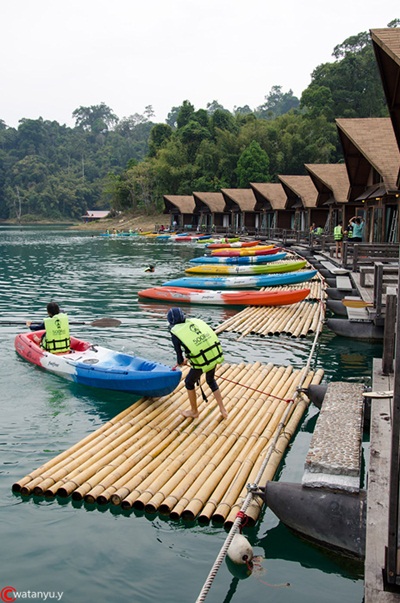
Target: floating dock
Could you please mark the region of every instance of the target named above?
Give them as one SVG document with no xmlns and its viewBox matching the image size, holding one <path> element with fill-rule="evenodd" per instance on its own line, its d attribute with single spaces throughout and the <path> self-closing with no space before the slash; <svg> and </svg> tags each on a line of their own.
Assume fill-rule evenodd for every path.
<svg viewBox="0 0 400 603">
<path fill-rule="evenodd" d="M 287 306 L 273 307 L 262 307 L 250 306 L 225 321 L 215 329 L 217 333 L 227 331 L 239 333 L 241 339 L 250 334 L 257 335 L 263 337 L 275 335 L 285 335 L 295 338 L 303 338 L 321 328 L 325 318 L 325 283 L 317 277 L 307 283 L 310 293 L 304 301 Z M 273 290 L 303 288 L 305 284 L 295 285 L 288 287 L 269 288 Z"/>
<path fill-rule="evenodd" d="M 204 383 L 205 393 L 211 397 L 208 404 L 199 404 L 200 416 L 195 419 L 184 418 L 179 412 L 190 407 L 183 379 L 172 394 L 158 399 L 142 398 L 87 437 L 14 484 L 12 489 L 23 496 L 66 497 L 91 503 L 118 505 L 125 509 L 141 509 L 148 513 L 160 513 L 173 519 L 198 520 L 201 524 L 211 521 L 228 525 L 233 522 L 247 493 L 247 483 L 253 482 L 268 452 L 272 452 L 263 475 L 265 481 L 273 478 L 288 444 L 310 401 L 301 390 L 322 381 L 323 371 L 294 370 L 292 366 L 279 366 L 256 364 L 220 365 L 215 373 L 229 417 L 224 420 L 212 395 Z M 257 521 L 263 500 L 256 500 L 248 509 L 249 522 L 253 524 Z"/>
</svg>

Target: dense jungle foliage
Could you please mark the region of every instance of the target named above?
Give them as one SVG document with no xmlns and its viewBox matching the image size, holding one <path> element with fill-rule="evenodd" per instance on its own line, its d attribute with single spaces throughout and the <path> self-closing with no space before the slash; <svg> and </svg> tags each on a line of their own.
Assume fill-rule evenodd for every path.
<svg viewBox="0 0 400 603">
<path fill-rule="evenodd" d="M 342 117 L 380 117 L 388 115 L 384 94 L 369 34 L 364 32 L 349 38 L 333 50 L 334 62 L 319 65 L 311 75 L 311 82 L 299 99 L 290 92 L 283 92 L 281 86 L 274 86 L 265 98 L 265 103 L 253 110 L 249 106 L 235 107 L 232 113 L 215 101 L 208 103 L 205 109 L 196 109 L 188 99 L 179 107 L 172 108 L 165 123 L 152 123 L 153 111 L 151 106 L 146 107 L 143 115 L 136 114 L 120 120 L 106 104 L 77 108 L 73 113 L 76 127 L 70 128 L 55 121 L 20 119 L 18 129 L 8 127 L 0 118 L 0 219 L 77 219 L 89 209 L 139 210 L 150 213 L 163 206 L 163 194 L 190 194 L 194 191 L 217 191 L 223 188 L 247 188 L 250 182 L 275 182 L 278 175 L 305 174 L 304 163 L 333 163 L 343 160 L 334 119 Z M 397 20 L 388 26 L 397 26 Z"/>
</svg>

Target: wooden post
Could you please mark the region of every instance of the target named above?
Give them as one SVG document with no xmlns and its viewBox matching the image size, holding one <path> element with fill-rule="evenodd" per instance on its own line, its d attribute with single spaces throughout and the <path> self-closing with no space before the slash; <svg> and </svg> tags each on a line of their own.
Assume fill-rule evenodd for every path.
<svg viewBox="0 0 400 603">
<path fill-rule="evenodd" d="M 357 272 L 358 268 L 357 269 L 358 259 L 358 255 L 359 247 L 357 243 L 355 243 L 353 247 L 353 271 L 356 272 Z"/>
<path fill-rule="evenodd" d="M 387 289 L 385 322 L 384 327 L 383 354 L 382 359 L 382 373 L 385 375 L 391 374 L 395 371 L 393 365 L 395 346 L 395 336 L 396 316 L 397 306 L 396 287 L 391 287 Z"/>
<path fill-rule="evenodd" d="M 346 239 L 344 242 L 343 240 L 342 257 L 342 264 L 344 268 L 347 268 L 348 247 L 348 242 Z"/>
<path fill-rule="evenodd" d="M 375 262 L 374 265 L 374 306 L 376 309 L 376 317 L 380 317 L 382 313 L 382 306 L 383 284 L 383 262 Z"/>
</svg>

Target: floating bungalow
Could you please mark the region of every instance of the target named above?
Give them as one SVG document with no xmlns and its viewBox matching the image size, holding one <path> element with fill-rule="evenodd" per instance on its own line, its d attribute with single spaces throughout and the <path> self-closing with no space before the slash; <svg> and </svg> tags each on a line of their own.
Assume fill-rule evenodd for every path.
<svg viewBox="0 0 400 603">
<path fill-rule="evenodd" d="M 308 231 L 311 224 L 322 225 L 325 221 L 327 210 L 317 208 L 317 198 L 318 194 L 312 180 L 309 175 L 305 176 L 301 175 L 289 176 L 278 176 L 285 191 L 287 198 L 285 209 L 292 213 L 292 229 L 302 231 Z"/>
<path fill-rule="evenodd" d="M 163 197 L 165 206 L 164 213 L 170 215 L 170 225 L 171 229 L 176 228 L 186 230 L 196 229 L 198 224 L 198 216 L 195 212 L 195 203 L 193 195 L 164 195 Z"/>
<path fill-rule="evenodd" d="M 230 227 L 231 231 L 239 233 L 248 231 L 254 232 L 259 225 L 259 215 L 255 212 L 256 199 L 252 189 L 221 189 L 225 202 L 225 209 L 230 215 Z"/>
<path fill-rule="evenodd" d="M 290 214 L 285 211 L 287 196 L 281 183 L 249 183 L 256 198 L 255 212 L 259 212 L 259 225 L 258 234 L 269 236 L 273 229 L 290 229 L 291 225 Z"/>
<path fill-rule="evenodd" d="M 369 242 L 386 242 L 391 243 L 399 240 L 399 225 L 398 214 L 399 192 L 396 186 L 400 163 L 400 154 L 390 118 L 358 118 L 356 119 L 337 119 L 336 123 L 344 154 L 350 185 L 348 199 L 349 205 L 354 211 L 353 215 L 360 215 L 365 221 L 365 239 Z"/>
<path fill-rule="evenodd" d="M 226 232 L 230 226 L 230 215 L 225 209 L 226 205 L 224 197 L 221 192 L 194 192 L 193 196 L 195 203 L 195 213 L 199 214 L 198 222 L 203 230 L 209 231 L 214 230 L 217 232 Z"/>
<path fill-rule="evenodd" d="M 317 198 L 316 207 L 325 211 L 316 219 L 325 220 L 323 227 L 326 234 L 333 234 L 333 230 L 335 226 L 342 222 L 344 226 L 347 224 L 345 213 L 349 189 L 349 180 L 346 166 L 343 162 L 339 164 L 305 164 L 305 167 L 317 191 Z"/>
</svg>

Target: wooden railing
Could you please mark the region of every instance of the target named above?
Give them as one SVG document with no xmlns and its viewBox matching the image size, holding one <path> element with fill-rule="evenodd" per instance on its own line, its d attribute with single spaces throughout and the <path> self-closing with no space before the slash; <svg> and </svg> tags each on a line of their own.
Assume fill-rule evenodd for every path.
<svg viewBox="0 0 400 603">
<path fill-rule="evenodd" d="M 344 267 L 352 269 L 354 272 L 358 272 L 361 265 L 372 265 L 376 262 L 388 262 L 393 263 L 399 260 L 399 244 L 379 243 L 351 243 L 348 241 L 344 241 L 343 244 L 342 263 Z"/>
</svg>

